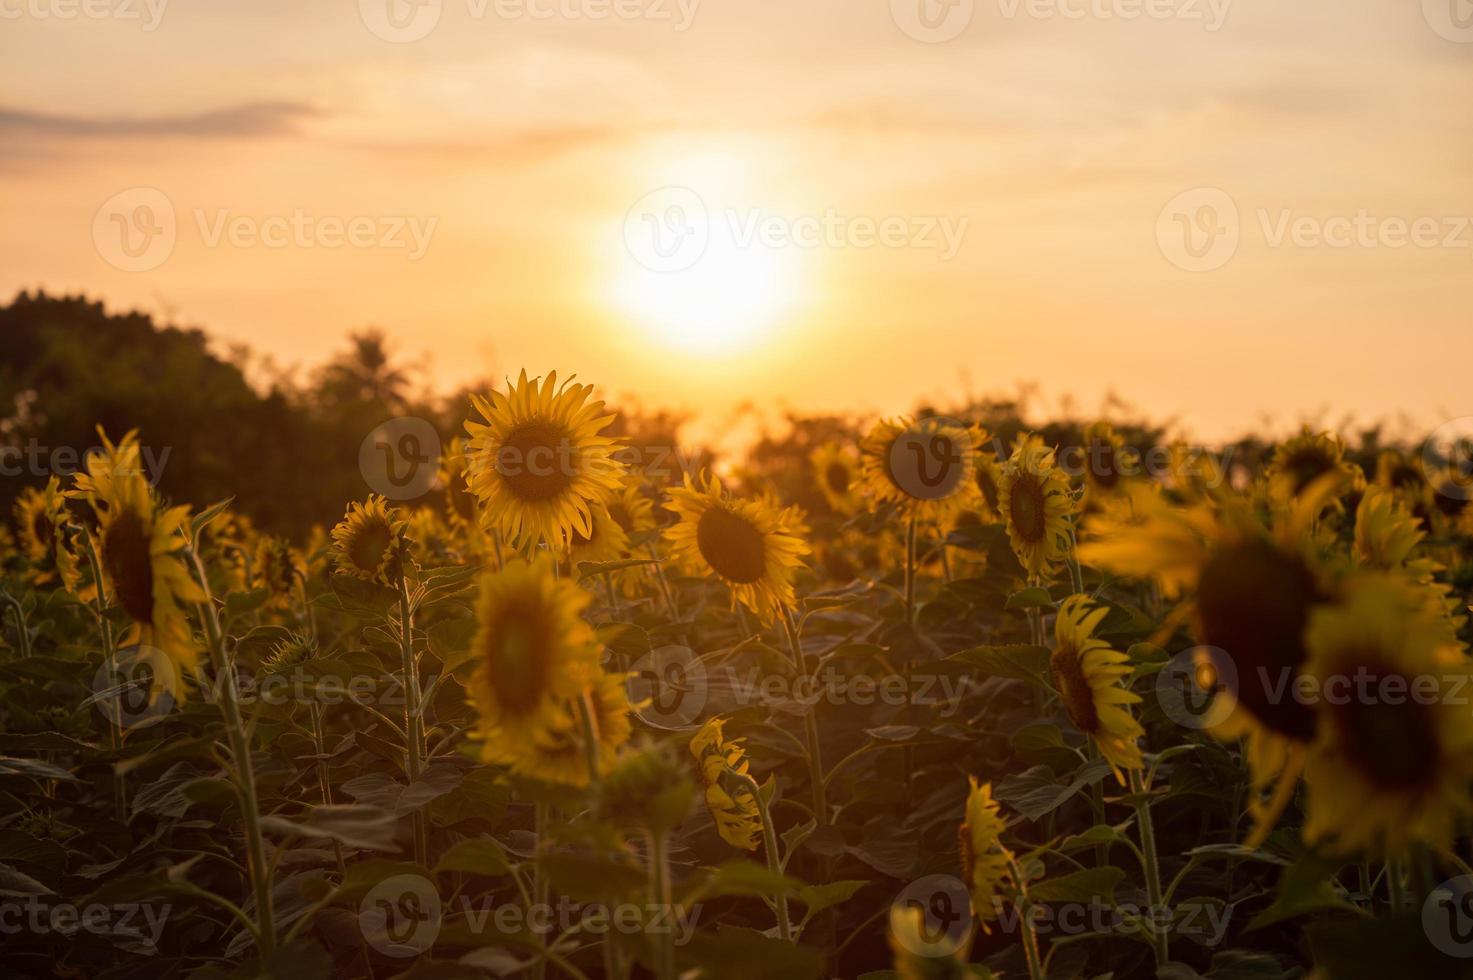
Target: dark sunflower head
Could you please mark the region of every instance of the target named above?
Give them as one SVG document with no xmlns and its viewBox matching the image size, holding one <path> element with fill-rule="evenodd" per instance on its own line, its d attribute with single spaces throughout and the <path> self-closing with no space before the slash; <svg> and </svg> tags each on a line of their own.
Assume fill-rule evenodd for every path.
<svg viewBox="0 0 1473 980">
<path fill-rule="evenodd" d="M 150 515 L 132 507 L 119 507 L 111 515 L 103 532 L 101 546 L 103 564 L 121 605 L 134 621 L 145 624 L 152 623 L 154 610 L 154 572 L 152 556 L 152 532 Z"/>
</svg>

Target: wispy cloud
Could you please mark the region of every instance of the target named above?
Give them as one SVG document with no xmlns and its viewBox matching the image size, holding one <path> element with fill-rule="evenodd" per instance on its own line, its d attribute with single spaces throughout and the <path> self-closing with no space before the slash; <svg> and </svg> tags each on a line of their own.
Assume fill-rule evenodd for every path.
<svg viewBox="0 0 1473 980">
<path fill-rule="evenodd" d="M 319 115 L 319 111 L 310 105 L 284 102 L 242 104 L 193 114 L 107 118 L 63 115 L 0 107 L 0 138 L 22 137 L 48 139 L 128 139 L 140 137 L 169 138 L 226 139 L 290 134 L 298 131 L 303 121 Z"/>
</svg>

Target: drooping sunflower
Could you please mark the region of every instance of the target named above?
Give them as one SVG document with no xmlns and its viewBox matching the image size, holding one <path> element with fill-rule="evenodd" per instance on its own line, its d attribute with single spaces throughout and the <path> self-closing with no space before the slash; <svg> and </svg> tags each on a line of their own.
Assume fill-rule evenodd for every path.
<svg viewBox="0 0 1473 980">
<path fill-rule="evenodd" d="M 407 525 L 395 508 L 391 508 L 383 496 L 371 495 L 365 503 L 351 502 L 343 518 L 331 531 L 333 565 L 342 573 L 383 585 L 396 585 L 404 570 L 403 563 L 407 548 Z"/>
<path fill-rule="evenodd" d="M 959 829 L 959 845 L 963 880 L 970 892 L 974 912 L 986 931 L 990 932 L 986 923 L 996 921 L 1001 913 L 1006 890 L 1013 886 L 1012 855 L 1000 840 L 1005 827 L 998 802 L 992 798 L 991 783 L 979 783 L 975 777 L 969 777 L 970 787 L 964 808 L 964 820 Z"/>
<path fill-rule="evenodd" d="M 1138 743 L 1145 731 L 1127 707 L 1142 700 L 1120 682 L 1131 673 L 1128 657 L 1093 634 L 1108 613 L 1106 608 L 1094 605 L 1085 595 L 1074 595 L 1063 603 L 1055 620 L 1056 648 L 1050 659 L 1050 672 L 1071 721 L 1077 729 L 1091 739 L 1123 785 L 1126 781 L 1124 770 L 1142 769 L 1142 754 Z"/>
<path fill-rule="evenodd" d="M 483 759 L 494 762 L 519 762 L 533 757 L 534 752 L 556 750 L 557 736 L 567 730 L 569 704 L 600 676 L 599 656 L 601 645 L 581 614 L 591 597 L 573 582 L 556 576 L 550 555 L 531 563 L 519 558 L 508 562 L 502 571 L 483 573 L 476 609 L 478 628 L 471 645 L 476 665 L 466 689 L 479 719 L 474 737 L 482 742 Z"/>
<path fill-rule="evenodd" d="M 860 444 L 861 467 L 865 486 L 877 502 L 892 504 L 920 518 L 941 519 L 952 515 L 967 503 L 973 474 L 975 449 L 971 430 L 957 421 L 940 417 L 929 417 L 920 419 L 903 418 L 878 422 Z"/>
<path fill-rule="evenodd" d="M 817 485 L 830 508 L 838 515 L 847 516 L 854 514 L 862 504 L 858 492 L 861 481 L 859 460 L 851 450 L 835 442 L 828 442 L 815 449 L 811 454 L 810 461 Z"/>
<path fill-rule="evenodd" d="M 161 510 L 140 470 L 128 473 L 95 456 L 90 462 L 98 467 L 76 477 L 77 491 L 91 502 L 98 521 L 98 551 L 106 584 L 130 620 L 130 626 L 118 642 L 119 649 L 137 645 L 156 648 L 165 655 L 148 658 L 154 669 L 151 698 L 167 690 L 178 702 L 188 698 L 183 675 L 199 676 L 198 650 L 185 611 L 186 604 L 205 602 L 205 593 L 186 571 L 180 556 L 185 547 L 189 507 L 182 506 Z M 169 671 L 173 676 L 161 677 L 160 671 Z"/>
<path fill-rule="evenodd" d="M 680 518 L 666 533 L 672 557 L 693 574 L 716 576 L 729 587 L 733 598 L 757 614 L 764 623 L 772 623 L 782 609 L 791 607 L 795 601 L 793 579 L 802 557 L 810 552 L 808 544 L 790 532 L 782 513 L 759 501 L 734 499 L 715 478 L 705 474 L 703 482 L 687 476 L 684 487 L 670 490 L 670 507 Z"/>
<path fill-rule="evenodd" d="M 1103 514 L 1086 524 L 1088 540 L 1079 548 L 1082 560 L 1115 574 L 1156 580 L 1166 595 L 1193 593 L 1190 603 L 1179 608 L 1178 615 L 1192 617 L 1205 661 L 1200 668 L 1220 678 L 1237 679 L 1215 696 L 1222 700 L 1221 721 L 1208 730 L 1224 743 L 1243 740 L 1256 794 L 1250 806 L 1258 825 L 1251 840 L 1261 839 L 1290 799 L 1317 723 L 1313 710 L 1295 699 L 1274 693 L 1292 689 L 1306 662 L 1305 630 L 1314 609 L 1333 598 L 1334 583 L 1319 559 L 1315 522 L 1334 499 L 1343 477 L 1330 471 L 1275 511 L 1270 529 L 1245 502 L 1202 502 L 1176 509 L 1159 499 L 1138 493 L 1136 518 L 1126 523 Z M 1272 787 L 1275 791 L 1266 804 L 1257 798 Z"/>
<path fill-rule="evenodd" d="M 564 703 L 548 717 L 545 724 L 534 727 L 525 740 L 514 746 L 504 738 L 486 740 L 483 744 L 483 760 L 510 765 L 515 772 L 547 782 L 582 788 L 590 783 L 582 710 L 576 698 Z M 619 747 L 628 741 L 631 731 L 629 703 L 623 675 L 599 674 L 579 697 L 586 697 L 593 723 L 600 777 L 613 766 Z"/>
<path fill-rule="evenodd" d="M 999 503 L 1013 549 L 1023 567 L 1034 576 L 1045 575 L 1068 556 L 1070 549 L 1070 519 L 1076 508 L 1065 473 L 1056 466 L 1054 450 L 1046 446 L 1035 435 L 1023 438 L 1003 468 L 999 489 Z"/>
<path fill-rule="evenodd" d="M 626 467 L 616 456 L 618 441 L 600 434 L 615 420 L 600 401 L 590 401 L 592 385 L 573 384 L 570 377 L 559 387 L 556 372 L 550 372 L 545 380 L 528 378 L 525 371 L 507 393 L 492 391 L 489 400 L 473 394 L 473 404 L 486 423 L 469 420 L 464 424 L 470 437 L 465 453 L 469 487 L 478 499 L 487 528 L 499 530 L 508 541 L 528 551 L 543 542 L 556 548 L 574 531 L 589 534 L 594 503 L 605 502 L 619 489 Z"/>
<path fill-rule="evenodd" d="M 757 850 L 763 828 L 758 804 L 747 787 L 730 790 L 723 783 L 723 775 L 729 773 L 748 775 L 749 764 L 739 740 L 726 740 L 724 733 L 724 720 L 713 716 L 692 739 L 689 748 L 697 763 L 705 793 L 705 800 L 719 834 L 728 844 L 749 851 Z"/>
<path fill-rule="evenodd" d="M 1319 725 L 1306 762 L 1307 812 L 1304 833 L 1307 844 L 1325 843 L 1338 852 L 1368 852 L 1374 855 L 1402 856 L 1417 842 L 1445 849 L 1452 839 L 1456 822 L 1473 812 L 1469 788 L 1473 773 L 1473 718 L 1460 698 L 1449 696 L 1473 679 L 1467 658 L 1431 615 L 1396 580 L 1373 577 L 1351 585 L 1342 604 L 1315 610 L 1306 635 L 1309 655 L 1305 673 L 1317 680 Z"/>
<path fill-rule="evenodd" d="M 1328 432 L 1316 432 L 1306 427 L 1301 433 L 1279 445 L 1274 452 L 1267 474 L 1271 492 L 1282 497 L 1294 496 L 1303 492 L 1318 480 L 1330 474 L 1338 474 L 1346 481 L 1351 481 L 1354 472 L 1344 457 L 1344 445 L 1338 437 Z"/>
</svg>

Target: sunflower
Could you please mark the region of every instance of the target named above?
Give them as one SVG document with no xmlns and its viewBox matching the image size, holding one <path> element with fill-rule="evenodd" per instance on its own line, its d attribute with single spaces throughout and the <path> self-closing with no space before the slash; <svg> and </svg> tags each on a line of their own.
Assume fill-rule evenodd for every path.
<svg viewBox="0 0 1473 980">
<path fill-rule="evenodd" d="M 508 562 L 502 571 L 483 573 L 476 609 L 479 627 L 471 644 L 476 666 L 466 689 L 479 718 L 475 737 L 483 743 L 483 759 L 493 762 L 520 762 L 558 749 L 557 739 L 568 731 L 569 703 L 600 677 L 599 657 L 601 647 L 592 629 L 580 616 L 591 596 L 571 581 L 557 578 L 550 555 L 531 563 L 519 558 Z"/>
<path fill-rule="evenodd" d="M 615 418 L 605 414 L 603 401 L 589 401 L 593 386 L 573 384 L 571 378 L 558 387 L 556 372 L 550 372 L 545 381 L 528 378 L 525 371 L 507 393 L 492 391 L 489 400 L 473 394 L 473 404 L 487 423 L 465 422 L 470 437 L 466 450 L 468 485 L 481 504 L 484 521 L 526 551 L 543 542 L 555 547 L 576 531 L 589 535 L 594 503 L 606 502 L 619 488 L 626 466 L 615 457 L 618 442 L 600 434 Z"/>
<path fill-rule="evenodd" d="M 263 674 L 280 673 L 302 665 L 316 657 L 317 649 L 315 641 L 304 633 L 293 632 L 273 645 L 270 653 L 262 663 L 261 670 Z"/>
<path fill-rule="evenodd" d="M 1050 672 L 1071 721 L 1076 728 L 1092 740 L 1121 783 L 1125 783 L 1124 770 L 1142 769 L 1142 758 L 1138 740 L 1144 736 L 1144 730 L 1127 707 L 1142 700 L 1119 682 L 1131 673 L 1128 657 L 1093 635 L 1108 612 L 1106 608 L 1093 605 L 1087 597 L 1077 594 L 1064 602 L 1055 620 L 1056 648 L 1050 659 Z"/>
<path fill-rule="evenodd" d="M 973 426 L 973 443 L 977 448 L 973 455 L 973 477 L 976 493 L 973 504 L 984 523 L 1000 523 L 1003 519 L 1000 504 L 1001 499 L 1002 467 L 995 453 L 980 448 L 988 442 L 986 431 L 979 426 Z"/>
<path fill-rule="evenodd" d="M 1469 664 L 1456 644 L 1448 642 L 1445 631 L 1395 580 L 1372 578 L 1352 586 L 1342 604 L 1315 611 L 1306 634 L 1310 657 L 1304 673 L 1317 681 L 1320 723 L 1306 762 L 1307 810 L 1304 834 L 1307 844 L 1325 843 L 1338 852 L 1362 851 L 1400 857 L 1416 842 L 1446 849 L 1453 836 L 1455 823 L 1473 811 L 1468 783 L 1473 773 L 1473 718 L 1449 692 L 1462 689 L 1470 679 Z"/>
<path fill-rule="evenodd" d="M 1271 492 L 1281 497 L 1295 496 L 1303 492 L 1319 479 L 1333 473 L 1339 475 L 1347 482 L 1353 479 L 1354 472 L 1344 457 L 1344 446 L 1339 438 L 1328 432 L 1315 432 L 1306 427 L 1300 434 L 1282 443 L 1274 452 L 1267 474 Z"/>
<path fill-rule="evenodd" d="M 1421 466 L 1418 461 L 1396 450 L 1389 449 L 1381 452 L 1377 458 L 1374 482 L 1377 486 L 1390 490 L 1404 491 L 1416 495 L 1426 483 Z"/>
<path fill-rule="evenodd" d="M 642 479 L 636 474 L 631 473 L 623 480 L 619 489 L 607 502 L 607 511 L 627 536 L 632 537 L 644 534 L 656 528 L 653 500 L 645 491 Z"/>
<path fill-rule="evenodd" d="M 999 503 L 1013 549 L 1023 567 L 1033 576 L 1043 575 L 1068 556 L 1070 549 L 1070 518 L 1075 510 L 1075 503 L 1070 493 L 1067 477 L 1055 464 L 1055 453 L 1034 435 L 1022 440 L 1003 468 L 999 489 Z"/>
<path fill-rule="evenodd" d="M 395 508 L 391 508 L 383 496 L 371 495 L 365 503 L 351 502 L 342 521 L 331 530 L 333 564 L 342 573 L 383 585 L 396 585 L 403 572 L 403 561 L 407 548 L 407 526 Z"/>
<path fill-rule="evenodd" d="M 859 462 L 854 453 L 837 443 L 828 442 L 815 449 L 811 454 L 810 461 L 817 484 L 824 498 L 834 513 L 843 516 L 853 515 L 859 508 L 861 503 L 858 493 L 861 477 Z"/>
<path fill-rule="evenodd" d="M 165 656 L 149 658 L 155 672 L 150 697 L 168 690 L 178 702 L 186 699 L 183 673 L 199 676 L 198 650 L 183 606 L 206 601 L 206 594 L 187 572 L 180 558 L 185 547 L 189 508 L 182 506 L 160 511 L 141 472 L 128 474 L 105 457 L 89 461 L 97 468 L 76 476 L 77 491 L 90 499 L 98 520 L 99 557 L 106 583 L 131 622 L 118 644 L 119 649 L 140 645 L 156 648 Z M 159 676 L 159 670 L 173 673 L 166 679 Z"/>
<path fill-rule="evenodd" d="M 285 539 L 264 534 L 259 537 L 252 570 L 254 583 L 257 587 L 266 589 L 273 600 L 282 600 L 290 597 L 298 581 L 306 575 L 301 557 Z"/>
<path fill-rule="evenodd" d="M 881 504 L 893 504 L 918 517 L 927 518 L 947 517 L 966 504 L 971 486 L 974 450 L 971 431 L 956 421 L 939 417 L 918 419 L 903 418 L 882 421 L 873 427 L 860 444 L 861 465 L 864 482 L 871 495 Z"/>
<path fill-rule="evenodd" d="M 14 511 L 22 553 L 33 562 L 50 568 L 38 569 L 33 580 L 41 585 L 51 580 L 53 571 L 69 591 L 74 591 L 80 580 L 76 556 L 71 553 L 66 531 L 70 521 L 65 494 L 61 491 L 59 477 L 52 476 L 43 489 L 27 488 L 15 500 Z"/>
<path fill-rule="evenodd" d="M 483 760 L 507 764 L 518 773 L 544 781 L 580 788 L 588 786 L 590 781 L 582 710 L 575 699 L 560 705 L 544 724 L 534 728 L 525 740 L 514 746 L 507 739 L 489 739 L 483 745 Z M 612 767 L 619 747 L 628 741 L 631 731 L 629 703 L 623 675 L 600 674 L 580 697 L 587 697 L 598 747 L 599 776 L 606 774 Z"/>
<path fill-rule="evenodd" d="M 666 533 L 673 558 L 695 575 L 715 575 L 730 588 L 734 602 L 740 602 L 759 616 L 764 623 L 771 623 L 782 609 L 791 607 L 795 601 L 793 576 L 810 547 L 801 539 L 791 534 L 785 521 L 793 517 L 757 500 L 738 500 L 730 496 L 716 479 L 706 474 L 702 483 L 687 476 L 684 487 L 670 490 L 670 506 L 680 519 Z"/>
<path fill-rule="evenodd" d="M 464 526 L 473 525 L 476 520 L 476 497 L 471 491 L 467 479 L 466 440 L 457 436 L 450 441 L 442 455 L 438 475 L 438 483 L 445 491 L 445 508 L 449 522 Z"/>
<path fill-rule="evenodd" d="M 989 931 L 986 924 L 998 919 L 1003 903 L 1004 890 L 1012 885 L 1013 854 L 1000 842 L 1005 826 L 998 802 L 993 799 L 990 783 L 979 784 L 975 777 L 969 777 L 970 787 L 964 809 L 964 820 L 959 829 L 959 844 L 963 879 L 970 893 L 974 912 L 982 923 L 984 931 Z"/>
<path fill-rule="evenodd" d="M 1082 458 L 1084 482 L 1092 498 L 1106 497 L 1120 493 L 1137 471 L 1139 459 L 1135 451 L 1126 449 L 1124 440 L 1109 423 L 1101 421 L 1089 425 L 1084 431 L 1080 450 Z"/>
<path fill-rule="evenodd" d="M 1155 579 L 1165 594 L 1196 593 L 1180 613 L 1195 614 L 1195 632 L 1203 645 L 1201 670 L 1239 682 L 1220 692 L 1223 720 L 1208 730 L 1223 742 L 1246 740 L 1246 755 L 1256 792 L 1276 790 L 1267 805 L 1252 804 L 1259 839 L 1289 800 L 1316 726 L 1314 711 L 1292 698 L 1277 697 L 1276 690 L 1292 690 L 1307 658 L 1304 634 L 1312 612 L 1332 597 L 1330 577 L 1319 560 L 1315 523 L 1342 483 L 1339 473 L 1326 473 L 1275 512 L 1270 530 L 1245 503 L 1224 501 L 1221 508 L 1205 501 L 1178 510 L 1144 493 L 1136 494 L 1137 516 L 1129 522 L 1106 514 L 1085 524 L 1090 540 L 1080 546 L 1081 559 L 1114 574 Z"/>
<path fill-rule="evenodd" d="M 690 742 L 690 752 L 697 762 L 705 792 L 705 800 L 719 834 L 728 844 L 750 852 L 757 848 L 763 829 L 759 806 L 748 787 L 739 787 L 734 794 L 725 788 L 722 777 L 728 773 L 748 775 L 749 764 L 739 741 L 725 739 L 723 718 L 715 717 L 708 721 Z"/>
<path fill-rule="evenodd" d="M 630 548 L 629 538 L 622 526 L 615 520 L 603 504 L 597 504 L 591 510 L 591 521 L 587 534 L 577 530 L 571 532 L 568 547 L 572 567 L 576 570 L 581 562 L 599 563 L 617 561 L 628 556 Z"/>
</svg>

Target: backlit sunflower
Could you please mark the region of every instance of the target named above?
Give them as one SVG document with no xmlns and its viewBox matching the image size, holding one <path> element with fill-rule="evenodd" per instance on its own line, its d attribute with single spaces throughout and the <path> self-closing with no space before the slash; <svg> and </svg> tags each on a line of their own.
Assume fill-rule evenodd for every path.
<svg viewBox="0 0 1473 980">
<path fill-rule="evenodd" d="M 1144 736 L 1144 730 L 1131 713 L 1128 705 L 1141 702 L 1141 698 L 1122 685 L 1121 681 L 1132 672 L 1128 657 L 1093 634 L 1108 613 L 1106 608 L 1093 605 L 1086 596 L 1074 595 L 1063 603 L 1055 620 L 1056 648 L 1050 659 L 1050 672 L 1071 721 L 1077 729 L 1091 739 L 1123 785 L 1125 781 L 1124 770 L 1142 769 L 1142 758 L 1138 740 Z"/>
<path fill-rule="evenodd" d="M 476 665 L 467 687 L 468 696 L 479 717 L 475 737 L 481 741 L 485 761 L 522 763 L 539 753 L 559 750 L 558 737 L 567 731 L 569 703 L 600 677 L 599 657 L 601 647 L 593 631 L 580 615 L 591 597 L 570 580 L 556 577 L 550 556 L 544 556 L 531 563 L 519 558 L 508 562 L 502 571 L 483 573 L 476 608 L 478 627 L 471 645 Z"/>
<path fill-rule="evenodd" d="M 1070 492 L 1067 477 L 1055 464 L 1055 453 L 1036 437 L 1030 436 L 1021 441 L 1003 468 L 999 489 L 999 507 L 1003 515 L 1013 549 L 1023 567 L 1033 576 L 1043 575 L 1068 556 L 1070 549 L 1070 519 L 1076 508 Z"/>
<path fill-rule="evenodd" d="M 524 740 L 514 745 L 504 737 L 483 741 L 483 760 L 509 765 L 517 773 L 544 781 L 581 788 L 590 784 L 582 711 L 576 698 L 561 704 L 557 710 L 549 715 L 544 725 L 536 726 Z M 630 711 L 623 675 L 599 674 L 586 691 L 598 747 L 599 776 L 606 774 L 613 765 L 618 748 L 628 741 L 631 732 Z"/>
<path fill-rule="evenodd" d="M 1314 609 L 1331 599 L 1332 586 L 1319 561 L 1315 522 L 1332 500 L 1342 481 L 1339 474 L 1327 473 L 1277 510 L 1270 530 L 1246 504 L 1225 501 L 1220 508 L 1206 501 L 1178 510 L 1143 493 L 1135 497 L 1140 510 L 1131 522 L 1103 515 L 1086 524 L 1089 540 L 1080 547 L 1081 559 L 1114 574 L 1155 579 L 1165 594 L 1194 593 L 1194 598 L 1178 614 L 1195 613 L 1195 632 L 1204 648 L 1202 670 L 1238 681 L 1216 695 L 1223 720 L 1208 730 L 1225 743 L 1246 739 L 1245 752 L 1257 794 L 1250 807 L 1256 819 L 1255 841 L 1265 834 L 1290 798 L 1315 728 L 1315 714 L 1306 704 L 1274 693 L 1291 688 L 1306 664 L 1305 630 Z M 1256 798 L 1271 787 L 1276 790 L 1266 805 Z"/>
<path fill-rule="evenodd" d="M 286 600 L 293 594 L 297 583 L 305 574 L 304 564 L 299 553 L 284 539 L 264 534 L 259 537 L 252 569 L 253 584 L 257 588 L 265 588 L 273 600 Z"/>
<path fill-rule="evenodd" d="M 406 551 L 407 526 L 395 508 L 391 508 L 383 496 L 371 495 L 365 503 L 351 502 L 343 518 L 331 531 L 333 564 L 340 572 L 383 585 L 396 585 L 404 570 L 403 563 Z"/>
<path fill-rule="evenodd" d="M 715 478 L 706 475 L 703 483 L 687 477 L 684 487 L 670 490 L 670 507 L 680 518 L 666 533 L 672 557 L 695 575 L 714 575 L 728 586 L 734 598 L 758 615 L 764 623 L 771 623 L 783 608 L 791 607 L 795 601 L 793 579 L 802 557 L 810 552 L 807 543 L 790 533 L 782 513 L 758 500 L 738 500 L 729 495 Z"/>
<path fill-rule="evenodd" d="M 1401 856 L 1416 842 L 1446 849 L 1457 821 L 1473 812 L 1468 783 L 1473 776 L 1473 720 L 1461 699 L 1448 696 L 1466 687 L 1473 672 L 1458 646 L 1448 642 L 1445 631 L 1395 581 L 1372 579 L 1351 586 L 1342 604 L 1315 610 L 1307 632 L 1309 659 L 1304 673 L 1315 679 L 1321 720 L 1306 763 L 1307 811 L 1304 833 L 1306 844 L 1325 843 L 1336 851 Z"/>
<path fill-rule="evenodd" d="M 970 893 L 974 912 L 983 925 L 984 931 L 991 932 L 986 924 L 997 920 L 1003 907 L 1005 891 L 1013 885 L 1012 855 L 1000 840 L 1005 827 L 999 805 L 993 798 L 990 783 L 979 784 L 975 777 L 970 777 L 970 787 L 964 808 L 964 820 L 959 829 L 959 844 L 963 879 Z"/>
<path fill-rule="evenodd" d="M 437 483 L 445 492 L 445 509 L 449 522 L 468 526 L 476 522 L 476 496 L 471 492 L 467 479 L 467 440 L 457 436 L 448 443 L 441 457 Z"/>
<path fill-rule="evenodd" d="M 810 460 L 818 487 L 829 506 L 837 515 L 846 516 L 853 514 L 862 506 L 858 492 L 861 480 L 861 473 L 858 459 L 850 449 L 833 442 L 822 444 L 812 452 Z"/>
<path fill-rule="evenodd" d="M 119 649 L 138 645 L 155 648 L 165 655 L 149 657 L 154 671 L 151 697 L 168 690 L 178 702 L 187 698 L 183 675 L 199 676 L 198 651 L 185 611 L 186 604 L 205 602 L 205 593 L 187 572 L 181 560 L 190 508 L 182 506 L 160 511 L 140 470 L 127 474 L 104 458 L 89 461 L 99 469 L 76 477 L 77 489 L 89 499 L 98 518 L 98 549 L 104 577 L 115 600 L 132 622 L 117 644 Z M 169 678 L 160 677 L 160 671 L 173 672 Z"/>
<path fill-rule="evenodd" d="M 613 420 L 601 401 L 590 401 L 592 385 L 573 384 L 570 378 L 559 387 L 556 372 L 550 372 L 545 380 L 528 378 L 525 371 L 507 393 L 492 391 L 489 400 L 473 394 L 473 404 L 486 422 L 467 421 L 465 425 L 470 437 L 466 452 L 469 487 L 479 500 L 487 527 L 500 530 L 508 541 L 528 551 L 543 542 L 556 548 L 574 531 L 589 534 L 594 503 L 605 502 L 619 489 L 626 466 L 614 456 L 619 443 L 600 434 Z"/>
<path fill-rule="evenodd" d="M 921 518 L 938 519 L 950 516 L 966 504 L 971 490 L 974 448 L 971 430 L 956 421 L 939 417 L 928 417 L 919 420 L 908 418 L 881 421 L 872 428 L 860 444 L 861 467 L 865 486 L 878 502 L 892 504 Z"/>
<path fill-rule="evenodd" d="M 645 491 L 642 479 L 636 474 L 630 474 L 621 482 L 620 489 L 607 502 L 608 513 L 628 536 L 633 537 L 654 530 L 656 526 L 653 500 Z"/>
<path fill-rule="evenodd" d="M 1418 461 L 1396 450 L 1386 450 L 1378 455 L 1374 481 L 1376 485 L 1389 490 L 1402 491 L 1415 496 L 1426 484 L 1422 469 Z"/>
<path fill-rule="evenodd" d="M 34 579 L 39 585 L 49 582 L 54 573 L 68 590 L 75 590 L 79 580 L 75 556 L 71 552 L 65 532 L 70 519 L 58 476 L 52 476 L 43 489 L 27 488 L 20 493 L 14 504 L 14 514 L 22 553 L 38 566 Z"/>
<path fill-rule="evenodd" d="M 1084 430 L 1082 443 L 1079 449 L 1084 481 L 1092 500 L 1119 494 L 1139 469 L 1139 459 L 1135 451 L 1127 449 L 1124 440 L 1109 423 L 1101 421 L 1090 425 Z"/>
<path fill-rule="evenodd" d="M 1329 432 L 1315 432 L 1306 427 L 1300 434 L 1284 442 L 1276 448 L 1267 472 L 1271 492 L 1280 497 L 1293 496 L 1303 492 L 1319 479 L 1333 473 L 1339 475 L 1348 483 L 1353 477 L 1354 472 L 1344 457 L 1344 446 L 1339 438 Z"/>
<path fill-rule="evenodd" d="M 705 799 L 719 835 L 732 846 L 749 851 L 757 850 L 763 828 L 759 807 L 748 787 L 740 786 L 730 789 L 722 781 L 726 772 L 748 775 L 749 764 L 739 741 L 724 738 L 724 719 L 716 717 L 709 720 L 691 740 L 689 748 L 697 762 L 702 782 L 705 788 Z"/>
<path fill-rule="evenodd" d="M 572 532 L 568 544 L 572 567 L 576 570 L 580 562 L 600 563 L 616 561 L 628 557 L 630 546 L 628 534 L 601 503 L 591 508 L 591 521 L 587 534 L 576 530 Z"/>
</svg>

